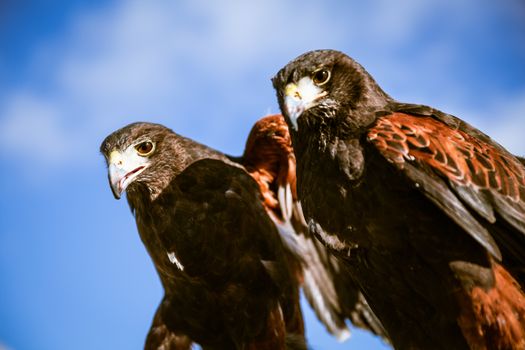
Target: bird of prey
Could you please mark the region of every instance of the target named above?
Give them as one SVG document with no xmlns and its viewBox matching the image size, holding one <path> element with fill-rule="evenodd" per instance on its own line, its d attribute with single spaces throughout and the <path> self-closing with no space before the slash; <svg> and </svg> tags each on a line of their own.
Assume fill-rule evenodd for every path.
<svg viewBox="0 0 525 350">
<path fill-rule="evenodd" d="M 258 186 L 245 170 L 221 153 L 183 137 L 160 125 L 148 123 L 134 123 L 114 132 L 102 142 L 101 151 L 107 161 L 110 186 L 117 200 L 124 190 L 135 218 L 140 236 L 158 272 L 165 294 L 158 308 L 145 345 L 146 349 L 190 349 L 192 343 L 198 343 L 205 349 L 270 349 L 305 348 L 298 290 L 287 264 L 284 245 L 274 224 L 268 216 L 261 202 Z"/>
<path fill-rule="evenodd" d="M 380 322 L 371 310 L 359 289 L 335 257 L 328 253 L 327 249 L 309 233 L 296 192 L 295 158 L 293 152 L 288 127 L 281 114 L 267 115 L 255 123 L 247 139 L 243 156 L 233 160 L 241 163 L 258 184 L 263 198 L 263 203 L 289 249 L 289 264 L 292 268 L 299 284 L 303 287 L 304 294 L 319 320 L 325 325 L 326 329 L 340 341 L 347 339 L 350 333 L 344 320 L 349 319 L 353 325 L 369 330 L 387 340 L 387 335 Z"/>
<path fill-rule="evenodd" d="M 519 160 L 486 135 L 458 118 L 427 106 L 397 102 L 383 91 L 362 66 L 343 53 L 331 50 L 319 50 L 303 54 L 283 67 L 273 79 L 280 107 L 291 129 L 292 141 L 297 162 L 297 191 L 309 228 L 347 267 L 387 331 L 395 349 L 525 349 L 525 296 L 523 292 L 525 257 L 525 167 Z"/>
</svg>

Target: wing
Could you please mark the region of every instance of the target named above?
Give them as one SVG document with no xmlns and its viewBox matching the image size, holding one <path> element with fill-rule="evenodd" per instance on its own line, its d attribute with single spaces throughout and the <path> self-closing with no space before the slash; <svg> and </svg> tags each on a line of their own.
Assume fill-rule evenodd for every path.
<svg viewBox="0 0 525 350">
<path fill-rule="evenodd" d="M 257 185 L 243 169 L 220 160 L 204 159 L 193 163 L 180 174 L 170 186 L 178 195 L 167 195 L 166 200 L 175 200 L 174 203 L 159 206 L 173 208 L 169 219 L 173 223 L 168 225 L 171 231 L 158 235 L 164 238 L 163 245 L 169 248 L 189 276 L 202 278 L 217 290 L 221 290 L 222 305 L 244 305 L 246 313 L 241 314 L 232 306 L 232 310 L 222 310 L 227 321 L 232 323 L 233 328 L 238 327 L 244 329 L 262 314 L 275 314 L 274 309 L 275 305 L 269 305 L 269 300 L 280 301 L 288 331 L 294 333 L 302 333 L 302 318 L 298 304 L 298 291 L 292 280 L 285 258 L 283 246 L 278 234 L 261 203 Z M 260 332 L 262 325 L 256 324 L 252 330 L 251 337 Z M 299 324 L 299 330 L 288 328 L 292 324 Z M 246 334 L 236 334 L 235 339 L 246 338 Z"/>
<path fill-rule="evenodd" d="M 345 322 L 348 318 L 355 326 L 367 329 L 387 339 L 386 333 L 380 322 L 371 310 L 356 284 L 351 280 L 350 275 L 315 237 L 308 230 L 296 192 L 295 159 L 287 126 L 281 114 L 261 118 L 253 127 L 248 138 L 243 157 L 238 159 L 258 184 L 262 197 L 262 202 L 276 226 L 285 245 L 288 249 L 290 265 L 295 269 L 297 277 L 302 285 L 305 296 L 320 321 L 324 324 L 328 331 L 341 341 L 350 337 L 350 332 Z"/>
<path fill-rule="evenodd" d="M 167 200 L 173 202 L 163 206 L 173 211 L 168 219 L 175 224 L 167 226 L 173 229 L 174 233 L 164 235 L 165 246 L 173 248 L 182 263 L 185 259 L 185 254 L 192 254 L 198 263 L 194 266 L 183 264 L 185 271 L 195 276 L 204 275 L 211 277 L 207 271 L 210 267 L 223 276 L 230 267 L 233 259 L 247 259 L 247 266 L 262 266 L 260 261 L 278 262 L 283 259 L 279 238 L 260 203 L 257 186 L 242 169 L 228 164 L 220 160 L 204 159 L 193 163 L 177 176 L 170 186 L 177 194 L 168 194 L 164 197 L 159 195 L 159 201 Z M 191 248 L 188 252 L 177 251 L 178 242 L 187 250 Z"/>
<path fill-rule="evenodd" d="M 399 104 L 392 107 L 393 112 L 384 113 L 369 130 L 368 139 L 385 158 L 399 169 L 433 202 L 461 227 L 483 246 L 498 260 L 502 258 L 499 246 L 505 251 L 504 261 L 510 262 L 513 268 L 521 270 L 525 265 L 525 167 L 519 160 L 487 136 L 466 123 L 454 117 L 424 106 Z"/>
</svg>

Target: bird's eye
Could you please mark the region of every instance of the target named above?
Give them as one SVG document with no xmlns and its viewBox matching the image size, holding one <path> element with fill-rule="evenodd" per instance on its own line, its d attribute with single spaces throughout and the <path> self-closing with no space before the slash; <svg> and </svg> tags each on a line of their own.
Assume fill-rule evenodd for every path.
<svg viewBox="0 0 525 350">
<path fill-rule="evenodd" d="M 144 142 L 143 142 L 135 146 L 135 148 L 140 156 L 146 156 L 152 153 L 154 149 L 154 145 L 152 142 L 148 141 Z"/>
<path fill-rule="evenodd" d="M 326 69 L 320 69 L 316 71 L 315 71 L 312 76 L 313 82 L 318 86 L 320 86 L 325 84 L 329 81 L 331 74 L 329 73 L 331 72 Z"/>
</svg>

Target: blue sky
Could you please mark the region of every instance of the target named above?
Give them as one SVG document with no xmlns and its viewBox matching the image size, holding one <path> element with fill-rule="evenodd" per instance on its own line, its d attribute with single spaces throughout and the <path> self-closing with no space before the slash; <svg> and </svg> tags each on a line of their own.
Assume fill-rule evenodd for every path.
<svg viewBox="0 0 525 350">
<path fill-rule="evenodd" d="M 113 200 L 98 147 L 104 136 L 127 123 L 140 120 L 160 122 L 185 135 L 230 154 L 241 154 L 248 131 L 255 120 L 278 109 L 269 79 L 288 61 L 309 49 L 334 48 L 348 53 L 362 63 L 389 94 L 402 101 L 428 104 L 460 117 L 477 126 L 515 153 L 525 154 L 525 5 L 520 0 L 403 1 L 252 1 L 113 1 L 61 0 L 45 2 L 28 0 L 19 2 L 8 1 L 0 5 L 0 199 L 0 349 L 140 349 L 162 292 L 158 278 L 137 234 L 134 221 L 125 202 Z M 349 341 L 339 345 L 327 335 L 307 311 L 307 332 L 313 349 L 384 349 L 380 341 L 357 331 Z"/>
</svg>

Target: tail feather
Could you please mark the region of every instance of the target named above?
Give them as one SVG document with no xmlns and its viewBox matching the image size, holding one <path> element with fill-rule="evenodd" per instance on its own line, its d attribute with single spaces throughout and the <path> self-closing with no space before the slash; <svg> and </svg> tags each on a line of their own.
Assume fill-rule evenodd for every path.
<svg viewBox="0 0 525 350">
<path fill-rule="evenodd" d="M 303 273 L 304 277 L 303 288 L 304 294 L 317 317 L 325 326 L 328 331 L 332 334 L 341 342 L 347 340 L 350 336 L 350 331 L 346 325 L 345 320 L 336 290 L 332 278 L 323 267 L 323 263 L 316 248 L 316 241 L 304 239 L 304 244 L 310 247 L 307 258 L 308 264 L 303 267 Z"/>
</svg>

